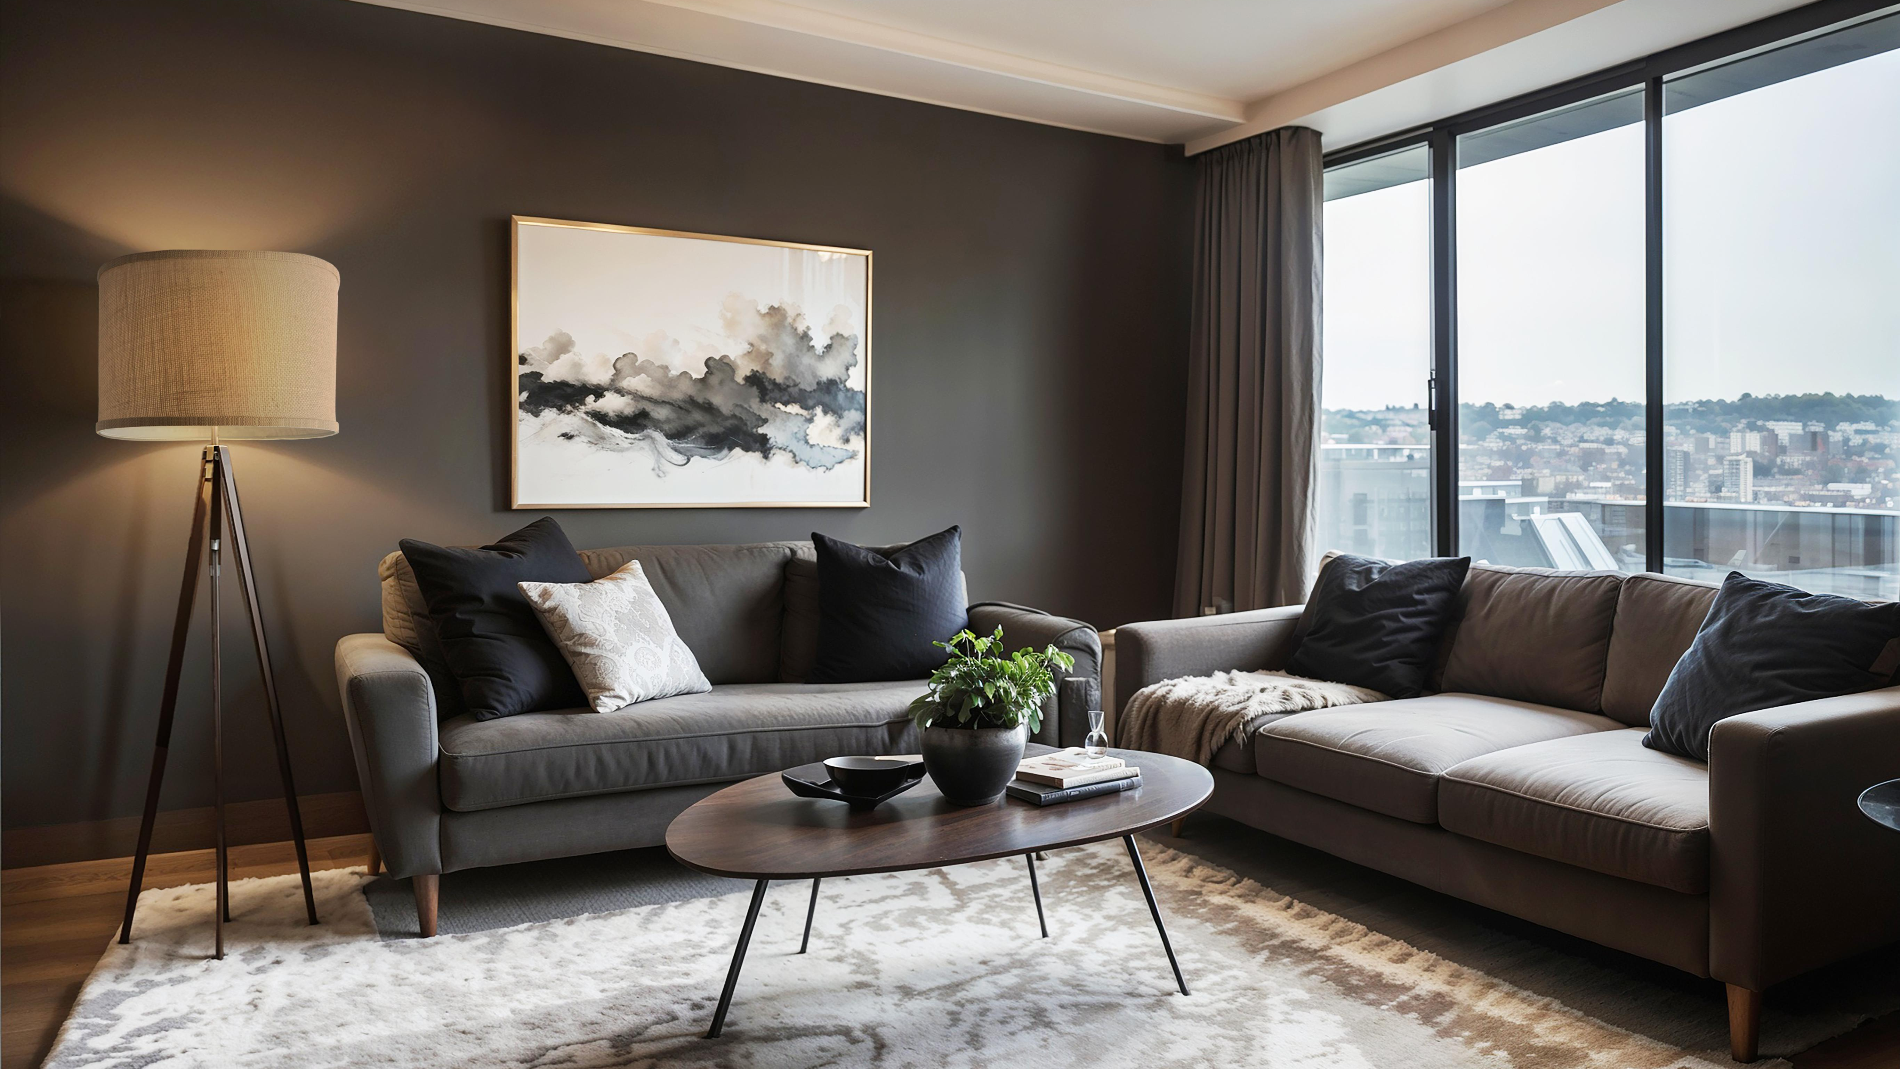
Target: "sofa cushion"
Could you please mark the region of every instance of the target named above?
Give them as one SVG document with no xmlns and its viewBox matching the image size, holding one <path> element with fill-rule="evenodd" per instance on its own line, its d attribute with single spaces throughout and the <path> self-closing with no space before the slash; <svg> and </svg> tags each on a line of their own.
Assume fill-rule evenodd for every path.
<svg viewBox="0 0 1900 1069">
<path fill-rule="evenodd" d="M 944 665 L 949 655 L 948 642 L 967 627 L 968 613 L 961 583 L 961 531 L 954 525 L 893 552 L 879 551 L 814 532 L 820 613 L 817 654 L 807 680 L 827 682 L 861 682 L 909 679 L 926 676 Z"/>
<path fill-rule="evenodd" d="M 1393 698 L 1413 698 L 1425 692 L 1434 653 L 1441 645 L 1471 561 L 1468 557 L 1422 559 L 1398 563 L 1341 553 L 1328 559 L 1319 573 L 1301 619 L 1286 667 L 1289 674 L 1367 688 Z"/>
<path fill-rule="evenodd" d="M 1673 669 L 1651 713 L 1645 747 L 1707 762 L 1710 734 L 1717 721 L 1734 715 L 1870 690 L 1888 685 L 1900 671 L 1900 603 L 1874 604 L 1755 579 L 1733 571 L 1728 574 L 1692 644 Z"/>
<path fill-rule="evenodd" d="M 1439 787 L 1439 822 L 1446 830 L 1516 850 L 1689 894 L 1706 893 L 1709 879 L 1709 775 L 1705 764 L 1644 748 L 1642 728 L 1625 728 L 1541 742 L 1490 753 L 1455 765 L 1444 773 Z"/>
<path fill-rule="evenodd" d="M 782 542 L 740 545 L 632 546 L 581 551 L 581 557 L 596 578 L 609 575 L 631 560 L 638 560 L 679 634 L 712 684 L 765 683 L 778 680 L 784 566 L 794 553 L 794 545 Z"/>
<path fill-rule="evenodd" d="M 592 578 L 555 519 L 543 517 L 491 544 L 475 548 L 443 547 L 412 538 L 398 542 L 422 593 L 443 657 L 456 680 L 467 714 L 479 719 L 493 719 L 527 712 L 570 707 L 586 699 L 567 662 L 547 634 L 519 586 L 521 582 L 586 583 Z"/>
<path fill-rule="evenodd" d="M 1459 595 L 1460 609 L 1442 679 L 1443 691 L 1472 693 L 1589 712 L 1600 710 L 1606 663 L 1622 578 L 1619 573 L 1565 573 L 1546 570 L 1473 567 Z"/>
<path fill-rule="evenodd" d="M 611 575 L 583 583 L 565 584 L 523 583 L 517 584 L 574 672 L 592 709 L 603 713 L 639 702 L 710 690 L 710 685 L 645 576 L 641 562 L 633 560 Z"/>
<path fill-rule="evenodd" d="M 1718 590 L 1715 584 L 1652 573 L 1629 575 L 1621 586 L 1607 659 L 1601 711 L 1626 724 L 1648 726 L 1650 711 L 1676 663 L 1688 649 Z"/>
<path fill-rule="evenodd" d="M 1514 746 L 1622 727 L 1618 723 L 1598 715 L 1472 694 L 1442 694 L 1413 699 L 1303 712 L 1270 725 L 1256 737 L 1255 752 L 1258 774 L 1290 786 L 1399 818 L 1427 824 L 1438 822 L 1438 778 L 1446 769 L 1475 757 Z"/>
<path fill-rule="evenodd" d="M 916 752 L 916 734 L 905 713 L 910 701 L 924 692 L 923 680 L 836 685 L 734 684 L 715 686 L 710 692 L 659 699 L 600 714 L 581 709 L 527 714 L 482 723 L 462 716 L 443 723 L 440 734 L 440 788 L 445 807 L 465 812 L 551 799 L 741 778 L 846 754 Z"/>
<path fill-rule="evenodd" d="M 820 617 L 818 575 L 815 545 L 810 542 L 788 543 L 794 554 L 785 567 L 784 600 L 779 677 L 779 682 L 806 682 L 817 656 L 819 621 Z M 864 547 L 888 556 L 904 548 L 908 542 L 893 545 Z M 967 576 L 959 570 L 958 588 L 962 601 L 968 605 Z"/>
</svg>

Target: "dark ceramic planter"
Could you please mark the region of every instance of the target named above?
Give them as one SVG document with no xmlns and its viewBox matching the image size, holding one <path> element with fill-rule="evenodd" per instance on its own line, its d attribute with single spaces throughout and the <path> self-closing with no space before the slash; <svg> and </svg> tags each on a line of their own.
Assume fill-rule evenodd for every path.
<svg viewBox="0 0 1900 1069">
<path fill-rule="evenodd" d="M 1028 726 L 1024 724 L 1014 728 L 963 728 L 929 727 L 922 731 L 922 755 L 926 770 L 946 800 L 961 806 L 977 806 L 991 804 L 1001 797 L 1020 763 L 1028 737 Z"/>
</svg>

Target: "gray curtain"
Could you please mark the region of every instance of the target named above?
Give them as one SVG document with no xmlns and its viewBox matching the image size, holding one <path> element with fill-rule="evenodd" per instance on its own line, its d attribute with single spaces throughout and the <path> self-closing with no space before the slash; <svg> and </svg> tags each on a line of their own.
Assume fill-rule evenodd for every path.
<svg viewBox="0 0 1900 1069">
<path fill-rule="evenodd" d="M 1312 522 L 1320 384 L 1322 149 L 1317 131 L 1289 126 L 1202 154 L 1199 165 L 1186 453 L 1175 610 L 1178 617 L 1291 604 L 1303 599 Z"/>
</svg>

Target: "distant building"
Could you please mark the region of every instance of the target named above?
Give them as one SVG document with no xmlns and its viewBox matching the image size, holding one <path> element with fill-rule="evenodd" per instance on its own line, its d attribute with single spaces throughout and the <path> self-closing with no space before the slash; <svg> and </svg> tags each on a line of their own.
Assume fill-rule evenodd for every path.
<svg viewBox="0 0 1900 1069">
<path fill-rule="evenodd" d="M 1680 499 L 1686 496 L 1689 477 L 1691 454 L 1687 449 L 1668 449 L 1665 455 L 1664 483 L 1665 499 Z"/>
<path fill-rule="evenodd" d="M 1757 431 L 1735 429 L 1730 432 L 1728 450 L 1730 454 L 1750 453 L 1773 459 L 1779 454 L 1780 435 L 1773 430 Z"/>
<path fill-rule="evenodd" d="M 1753 500 L 1753 459 L 1745 455 L 1736 455 L 1725 458 L 1723 466 L 1723 491 L 1726 498 L 1744 504 Z"/>
<path fill-rule="evenodd" d="M 1792 454 L 1826 454 L 1829 450 L 1829 434 L 1819 423 L 1812 423 L 1805 426 L 1793 424 L 1794 429 L 1781 436 L 1786 452 Z"/>
<path fill-rule="evenodd" d="M 1325 443 L 1321 446 L 1316 499 L 1316 540 L 1321 549 L 1336 549 L 1363 555 L 1406 559 L 1431 553 L 1430 451 L 1427 447 L 1380 444 Z"/>
</svg>

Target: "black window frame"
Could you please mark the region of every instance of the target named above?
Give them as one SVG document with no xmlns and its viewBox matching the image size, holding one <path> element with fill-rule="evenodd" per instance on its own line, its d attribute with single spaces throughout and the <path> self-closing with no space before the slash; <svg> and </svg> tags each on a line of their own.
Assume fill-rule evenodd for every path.
<svg viewBox="0 0 1900 1069">
<path fill-rule="evenodd" d="M 1329 170 L 1418 146 L 1427 147 L 1430 188 L 1431 371 L 1428 386 L 1432 465 L 1432 523 L 1434 555 L 1456 555 L 1458 544 L 1458 441 L 1456 235 L 1457 138 L 1612 93 L 1641 88 L 1645 133 L 1645 570 L 1664 571 L 1664 406 L 1663 173 L 1665 80 L 1900 12 L 1895 0 L 1820 0 L 1634 60 L 1400 132 L 1326 153 L 1322 165 Z"/>
</svg>

